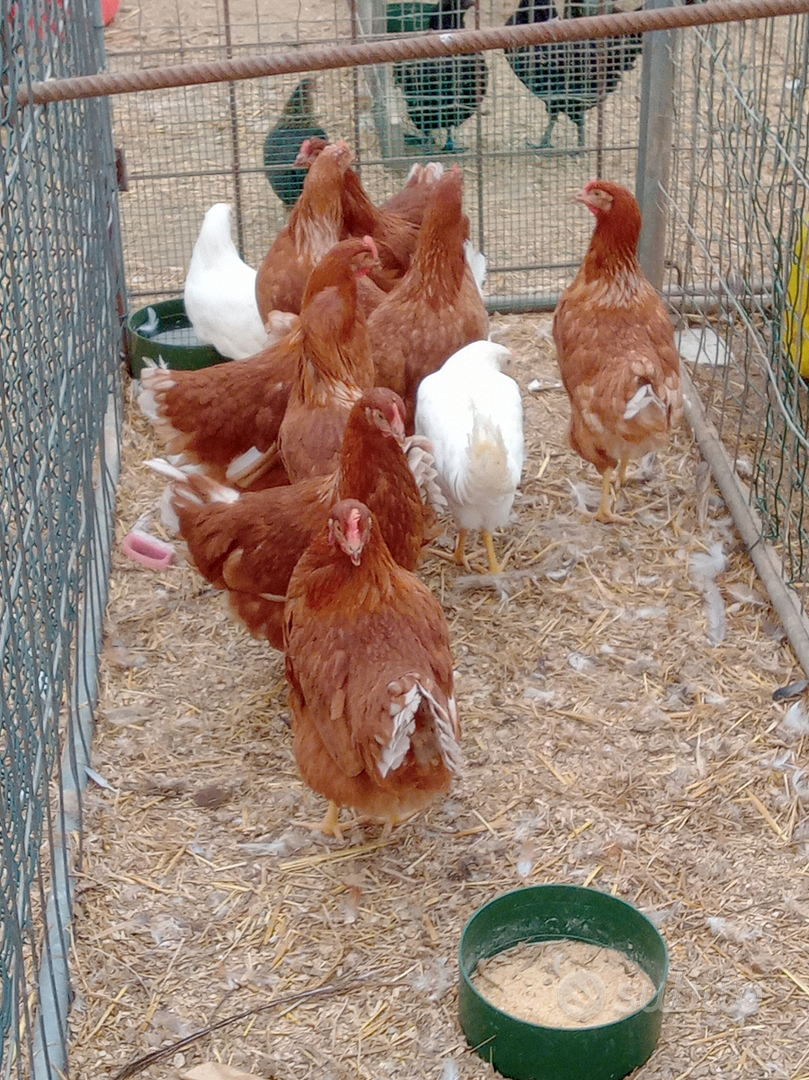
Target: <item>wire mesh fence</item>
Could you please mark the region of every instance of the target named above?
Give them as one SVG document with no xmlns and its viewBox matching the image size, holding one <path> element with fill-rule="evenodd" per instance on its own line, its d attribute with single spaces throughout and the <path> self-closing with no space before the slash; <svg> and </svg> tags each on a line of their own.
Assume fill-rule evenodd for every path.
<svg viewBox="0 0 809 1080">
<path fill-rule="evenodd" d="M 120 406 L 118 351 L 121 297 L 120 246 L 108 104 L 103 100 L 16 111 L 16 91 L 30 79 L 97 71 L 103 65 L 103 42 L 95 5 L 78 0 L 39 0 L 3 6 L 0 144 L 0 275 L 2 396 L 0 400 L 0 637 L 3 691 L 0 695 L 0 1077 L 54 1076 L 66 1059 L 68 992 L 66 966 L 70 943 L 70 902 L 93 700 L 96 656 L 100 645 Z"/>
<path fill-rule="evenodd" d="M 653 182 L 666 184 L 668 273 L 665 285 L 682 328 L 705 328 L 721 335 L 715 347 L 728 363 L 699 366 L 698 381 L 743 478 L 753 482 L 753 504 L 764 517 L 766 536 L 781 543 L 787 580 L 802 585 L 807 541 L 803 525 L 806 461 L 804 384 L 799 362 L 809 371 L 809 350 L 800 318 L 807 302 L 806 232 L 807 136 L 806 78 L 807 18 L 799 16 L 681 31 L 675 40 L 676 79 L 671 102 L 674 126 L 670 182 L 652 162 Z M 487 255 L 490 306 L 506 311 L 551 306 L 573 273 L 586 246 L 589 224 L 567 204 L 569 195 L 596 173 L 635 187 L 641 137 L 641 87 L 644 63 L 636 35 L 587 53 L 588 42 L 548 47 L 540 54 L 485 53 L 476 84 L 486 86 L 454 131 L 422 132 L 418 126 L 431 93 L 440 96 L 434 73 L 425 95 L 407 77 L 408 64 L 324 71 L 317 75 L 303 132 L 317 130 L 354 146 L 365 186 L 381 202 L 402 183 L 411 160 L 434 157 L 452 139 L 465 177 L 465 201 L 476 243 Z M 248 262 L 256 266 L 287 215 L 267 181 L 283 167 L 264 160 L 265 140 L 301 84 L 298 75 L 162 91 L 115 100 L 115 132 L 129 163 L 130 190 L 123 201 L 130 302 L 134 307 L 181 293 L 189 255 L 205 211 L 215 200 L 234 203 L 238 244 Z M 200 26 L 178 2 L 161 26 L 140 17 L 119 33 L 109 55 L 111 69 L 219 58 L 306 43 L 331 43 L 431 27 L 438 5 L 371 2 L 298 7 L 297 16 L 248 0 L 215 6 L 216 21 Z M 466 26 L 490 26 L 557 13 L 542 0 L 481 0 L 466 15 Z M 567 17 L 611 9 L 610 4 L 559 6 Z M 454 68 L 456 87 L 476 81 Z M 550 131 L 559 99 L 568 103 Z"/>
<path fill-rule="evenodd" d="M 807 64 L 809 60 L 809 21 L 802 17 L 694 30 L 679 41 L 672 174 L 665 196 L 669 225 L 668 284 L 682 322 L 702 345 L 703 362 L 694 372 L 701 398 L 742 480 L 750 486 L 750 502 L 762 519 L 764 539 L 776 542 L 786 579 L 804 599 L 809 570 L 805 509 L 807 496 L 807 390 L 801 371 L 801 356 L 809 331 L 805 234 L 809 211 L 809 114 L 807 110 Z"/>
<path fill-rule="evenodd" d="M 558 295 L 577 263 L 588 227 L 568 204 L 569 195 L 600 169 L 632 186 L 636 164 L 640 69 L 638 42 L 627 41 L 604 56 L 605 72 L 598 76 L 600 47 L 590 42 L 556 46 L 551 59 L 556 82 L 543 84 L 529 55 L 516 56 L 513 68 L 502 51 L 478 57 L 480 73 L 473 79 L 448 66 L 459 97 L 470 99 L 468 114 L 451 133 L 458 153 L 441 155 L 446 164 L 458 163 L 465 173 L 465 202 L 475 241 L 488 257 L 489 293 L 504 305 Z M 138 304 L 181 294 L 188 258 L 205 211 L 217 200 L 233 203 L 237 243 L 249 264 L 257 266 L 287 215 L 267 182 L 264 143 L 300 80 L 296 75 L 236 83 L 183 88 L 118 98 L 114 102 L 115 139 L 126 155 L 130 187 L 121 204 L 127 243 L 127 283 L 131 300 Z M 363 182 L 374 200 L 383 201 L 403 184 L 412 161 L 434 158 L 446 144 L 446 127 L 425 135 L 417 125 L 431 109 L 431 98 L 443 96 L 438 75 L 418 62 L 319 72 L 315 79 L 311 114 L 302 130 L 315 126 L 334 138 L 345 138 L 355 151 Z M 420 29 L 432 5 L 392 3 L 363 13 L 335 0 L 333 5 L 300 9 L 297 21 L 271 5 L 240 5 L 228 23 L 217 5 L 217 22 L 202 28 L 177 6 L 172 21 L 158 26 L 145 19 L 115 30 L 109 49 L 110 70 L 124 70 L 135 65 L 157 66 L 289 47 L 291 42 L 346 42 L 357 38 L 365 28 Z M 565 114 L 559 116 L 548 148 L 540 148 L 548 120 L 547 96 L 553 93 L 568 100 L 583 100 L 581 129 Z M 517 7 L 506 0 L 486 0 L 466 15 L 466 27 L 504 24 Z M 591 96 L 600 76 L 611 89 L 600 108 Z M 583 43 L 595 47 L 586 70 L 580 52 Z M 594 4 L 569 9 L 569 14 L 597 11 Z M 556 9 L 532 0 L 543 15 Z M 544 98 L 528 89 L 532 79 Z"/>
<path fill-rule="evenodd" d="M 65 1062 L 71 869 L 86 771 L 106 575 L 120 394 L 117 360 L 119 314 L 181 293 L 190 253 L 205 211 L 217 200 L 234 203 L 237 241 L 247 262 L 257 265 L 288 213 L 270 183 L 290 166 L 267 152 L 267 138 L 284 112 L 301 120 L 297 134 L 318 130 L 353 145 L 365 187 L 378 203 L 402 185 L 411 161 L 435 158 L 462 166 L 473 237 L 489 259 L 489 297 L 500 308 L 550 307 L 579 264 L 590 225 L 567 205 L 570 194 L 597 172 L 634 188 L 642 132 L 642 56 L 632 35 L 616 51 L 566 47 L 554 55 L 555 82 L 536 70 L 536 57 L 486 53 L 476 64 L 441 69 L 470 93 L 462 116 L 434 103 L 444 77 L 423 67 L 335 69 L 317 74 L 309 111 L 294 110 L 305 80 L 292 76 L 151 92 L 114 99 L 111 119 L 104 99 L 27 110 L 13 123 L 15 87 L 30 79 L 98 70 L 103 61 L 100 28 L 82 0 L 40 0 L 16 6 L 3 25 L 2 368 L 3 372 L 0 635 L 3 647 L 3 694 L 0 703 L 0 879 L 0 1077 L 49 1076 Z M 671 173 L 651 161 L 650 176 L 665 179 L 667 289 L 682 330 L 692 330 L 701 355 L 693 368 L 700 394 L 782 559 L 787 578 L 801 594 L 809 577 L 803 508 L 807 493 L 806 388 L 800 368 L 809 373 L 809 332 L 803 326 L 809 288 L 807 80 L 809 17 L 682 31 L 676 40 Z M 216 3 L 207 22 L 188 0 L 175 0 L 158 21 L 135 9 L 110 30 L 108 60 L 111 70 L 221 58 L 303 43 L 332 43 L 422 27 L 431 14 L 423 4 L 299 4 L 296 16 L 257 0 Z M 467 13 L 467 25 L 499 25 L 514 15 L 514 4 L 485 0 Z M 123 253 L 118 244 L 114 143 L 123 149 L 129 186 L 121 201 Z M 605 3 L 567 9 L 566 15 L 610 9 Z"/>
</svg>

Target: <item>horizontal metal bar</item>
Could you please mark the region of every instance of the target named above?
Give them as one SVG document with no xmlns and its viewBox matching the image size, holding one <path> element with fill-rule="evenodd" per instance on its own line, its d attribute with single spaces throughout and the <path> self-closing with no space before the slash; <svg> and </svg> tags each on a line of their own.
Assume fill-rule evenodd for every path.
<svg viewBox="0 0 809 1080">
<path fill-rule="evenodd" d="M 486 151 L 484 156 L 487 161 L 518 159 L 523 160 L 561 156 L 570 157 L 575 154 L 579 160 L 588 155 L 596 155 L 596 150 L 575 150 L 533 149 L 529 148 L 524 150 Z M 200 169 L 165 172 L 127 172 L 130 184 L 137 181 L 152 180 L 185 179 L 192 180 L 200 177 L 220 176 L 232 179 L 233 169 L 220 167 L 212 169 Z M 376 166 L 388 169 L 400 166 L 404 170 L 409 168 L 417 161 L 430 161 L 430 155 L 421 151 L 417 154 L 368 159 L 364 158 L 354 166 L 363 169 Z M 253 175 L 286 171 L 291 167 L 290 163 L 269 166 L 240 166 L 240 175 Z M 637 151 L 637 144 L 603 146 L 602 153 L 620 153 Z M 466 158 L 478 158 L 474 149 L 453 153 L 452 162 L 462 162 Z"/>
<path fill-rule="evenodd" d="M 16 103 L 20 106 L 209 83 L 238 81 L 251 78 L 443 56 L 552 43 L 604 38 L 672 28 L 733 22 L 784 15 L 795 15 L 809 13 L 809 0 L 713 0 L 702 4 L 550 21 L 541 23 L 463 31 L 394 36 L 375 41 L 297 49 L 279 53 L 114 73 L 110 72 L 37 82 L 18 88 Z"/>
</svg>

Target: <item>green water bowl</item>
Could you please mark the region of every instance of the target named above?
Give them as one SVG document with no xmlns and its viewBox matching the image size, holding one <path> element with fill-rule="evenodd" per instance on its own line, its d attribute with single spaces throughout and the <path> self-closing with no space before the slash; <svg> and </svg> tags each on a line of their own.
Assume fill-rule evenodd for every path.
<svg viewBox="0 0 809 1080">
<path fill-rule="evenodd" d="M 156 303 L 131 314 L 126 321 L 127 348 L 132 376 L 137 379 L 148 360 L 156 363 L 161 358 L 169 368 L 186 370 L 201 368 L 228 361 L 213 346 L 200 344 L 197 340 L 185 311 L 183 299 L 179 298 Z M 143 327 L 150 322 L 150 310 L 156 314 L 158 323 L 156 330 L 146 335 L 141 332 Z"/>
<path fill-rule="evenodd" d="M 398 2 L 388 4 L 386 9 L 387 33 L 396 34 L 424 32 L 429 29 L 429 17 L 435 5 L 413 2 Z"/>
<path fill-rule="evenodd" d="M 665 943 L 654 925 L 638 910 L 622 900 L 593 889 L 567 885 L 542 885 L 519 889 L 496 898 L 477 911 L 464 928 L 459 949 L 459 1022 L 471 1047 L 505 1077 L 522 1080 L 619 1080 L 648 1059 L 658 1042 L 662 1020 L 663 999 L 668 970 L 668 956 Z M 655 986 L 655 994 L 645 1006 L 620 1020 L 603 1025 L 569 1028 L 550 1027 L 523 1021 L 497 1008 L 478 992 L 470 979 L 479 962 L 515 945 L 567 938 L 617 950 L 642 968 Z"/>
</svg>

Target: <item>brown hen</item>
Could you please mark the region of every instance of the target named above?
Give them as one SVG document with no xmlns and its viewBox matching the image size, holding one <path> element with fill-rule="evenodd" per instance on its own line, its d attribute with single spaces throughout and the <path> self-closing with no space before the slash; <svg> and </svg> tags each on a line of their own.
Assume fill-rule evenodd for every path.
<svg viewBox="0 0 809 1080">
<path fill-rule="evenodd" d="M 287 408 L 279 429 L 279 446 L 289 480 L 294 483 L 312 476 L 330 473 L 336 468 L 348 415 L 363 391 L 374 386 L 374 367 L 370 353 L 366 320 L 358 303 L 358 280 L 378 264 L 375 243 L 368 237 L 341 242 L 323 262 L 346 268 L 332 284 L 322 288 L 321 264 L 313 274 L 305 294 L 299 326 L 302 343 L 302 357 L 291 387 Z"/>
<path fill-rule="evenodd" d="M 637 247 L 641 229 L 641 213 L 635 197 L 623 186 L 597 179 L 589 182 L 573 200 L 582 202 L 596 217 L 596 226 L 584 260 L 572 284 L 563 293 L 554 316 L 553 329 L 562 379 L 571 402 L 570 445 L 580 456 L 597 467 L 603 478 L 601 502 L 595 516 L 601 522 L 622 520 L 613 515 L 610 483 L 614 470 L 619 465 L 618 485 L 624 481 L 628 462 L 665 446 L 682 418 L 679 354 L 675 345 L 671 320 L 658 294 L 644 274 L 637 259 Z"/>
<path fill-rule="evenodd" d="M 289 221 L 279 233 L 259 267 L 256 280 L 256 300 L 262 321 L 266 326 L 273 311 L 298 313 L 309 277 L 313 269 L 328 251 L 344 237 L 342 202 L 345 173 L 354 157 L 346 143 L 340 141 L 324 150 L 307 174 L 302 193 L 291 213 Z"/>
<path fill-rule="evenodd" d="M 405 401 L 408 433 L 413 431 L 416 392 L 421 379 L 439 368 L 449 356 L 468 343 L 488 337 L 488 315 L 464 254 L 464 242 L 469 236 L 469 222 L 462 209 L 462 174 L 456 167 L 434 184 L 411 267 L 399 285 L 386 297 L 369 318 L 368 325 L 377 371 L 377 382 L 395 389 Z"/>
<path fill-rule="evenodd" d="M 404 408 L 399 396 L 386 388 L 375 388 L 364 394 L 351 411 L 344 438 L 339 467 L 335 473 L 267 491 L 243 494 L 198 475 L 186 475 L 163 462 L 152 462 L 153 467 L 174 480 L 172 506 L 178 517 L 180 530 L 199 572 L 216 587 L 227 591 L 231 609 L 255 637 L 266 637 L 276 649 L 283 647 L 283 605 L 289 578 L 299 558 L 318 530 L 326 524 L 330 506 L 339 499 L 357 497 L 371 507 L 394 559 L 408 571 L 417 568 L 431 511 L 424 504 L 401 444 L 404 437 Z"/>
<path fill-rule="evenodd" d="M 325 819 L 318 828 L 340 839 L 339 808 L 347 805 L 390 826 L 401 822 L 447 791 L 460 766 L 460 728 L 454 696 L 453 664 L 448 627 L 439 602 L 419 580 L 394 562 L 375 517 L 363 503 L 346 499 L 332 509 L 327 526 L 319 532 L 298 563 L 289 582 L 285 615 L 286 676 L 288 681 L 295 755 L 304 781 L 331 802 Z"/>
<path fill-rule="evenodd" d="M 380 267 L 369 275 L 372 281 L 384 291 L 390 291 L 409 268 L 418 238 L 418 227 L 397 213 L 375 206 L 368 195 L 357 173 L 350 167 L 345 174 L 342 202 L 344 236 L 372 236 L 379 249 Z M 303 141 L 295 165 L 310 168 L 322 151 L 330 145 L 326 139 L 313 137 Z M 364 293 L 363 300 L 367 303 L 372 294 Z M 374 306 L 365 309 L 367 314 Z"/>
<path fill-rule="evenodd" d="M 405 186 L 382 205 L 382 209 L 396 214 L 415 225 L 420 227 L 423 221 L 424 215 L 431 193 L 432 186 L 443 174 L 443 165 L 437 162 L 431 162 L 425 165 L 416 163 L 412 166 Z"/>
<path fill-rule="evenodd" d="M 139 404 L 156 429 L 168 453 L 181 455 L 181 464 L 203 465 L 207 475 L 224 484 L 234 484 L 243 490 L 258 490 L 289 482 L 278 445 L 280 427 L 286 411 L 293 383 L 303 369 L 308 345 L 316 341 L 316 318 L 320 308 L 316 306 L 307 317 L 306 332 L 300 324 L 280 341 L 253 358 L 192 371 L 179 371 L 156 368 L 143 371 Z M 337 245 L 321 261 L 311 276 L 306 293 L 306 305 L 315 304 L 320 295 L 356 297 L 356 273 L 376 260 L 372 244 L 353 239 Z M 364 319 L 343 327 L 340 345 L 349 354 L 362 357 L 360 365 L 362 384 L 371 386 L 373 378 Z"/>
</svg>

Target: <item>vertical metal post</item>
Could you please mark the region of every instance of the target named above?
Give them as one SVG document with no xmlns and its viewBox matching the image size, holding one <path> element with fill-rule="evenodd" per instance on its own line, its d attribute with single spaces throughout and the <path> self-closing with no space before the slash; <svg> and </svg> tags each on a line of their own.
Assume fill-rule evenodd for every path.
<svg viewBox="0 0 809 1080">
<path fill-rule="evenodd" d="M 639 246 L 639 257 L 642 267 L 654 286 L 660 290 L 663 284 L 666 235 L 666 213 L 661 191 L 668 186 L 671 160 L 674 110 L 674 54 L 677 38 L 677 30 L 648 32 L 644 37 L 638 162 L 636 180 L 636 194 L 643 217 L 643 225 Z M 648 0 L 647 8 L 658 8 L 670 6 L 669 0 Z"/>
<path fill-rule="evenodd" d="M 476 148 L 477 200 L 478 221 L 477 240 L 477 247 L 480 252 L 484 252 L 485 246 L 485 214 L 484 183 L 483 138 L 481 110 L 480 106 L 475 112 L 476 122 Z M 480 0 L 476 0 L 474 10 L 474 29 L 480 29 L 480 11 L 481 5 Z"/>
<path fill-rule="evenodd" d="M 597 128 L 596 165 L 595 176 L 603 177 L 603 165 L 605 134 L 605 116 L 607 43 L 606 39 L 601 39 L 596 43 L 597 69 L 597 93 L 598 97 L 597 112 Z M 597 14 L 602 15 L 608 10 L 604 0 L 598 0 L 597 9 Z"/>
<path fill-rule="evenodd" d="M 237 239 L 237 245 L 241 258 L 245 255 L 243 214 L 242 207 L 242 193 L 240 169 L 240 150 L 238 132 L 238 112 L 237 108 L 235 84 L 231 81 L 228 86 L 232 151 L 233 163 L 232 167 L 234 184 L 234 199 L 236 215 Z M 232 59 L 232 38 L 229 0 L 223 0 L 223 14 L 226 42 L 226 55 L 228 59 Z"/>
<path fill-rule="evenodd" d="M 391 91 L 391 71 L 387 65 L 382 64 L 365 67 L 364 74 L 372 96 L 374 121 L 383 157 L 403 157 L 405 153 L 404 130 L 395 97 Z M 385 0 L 357 0 L 357 13 L 360 33 L 364 38 L 382 36 L 387 33 L 387 5 Z"/>
<path fill-rule="evenodd" d="M 352 99 L 354 138 L 355 170 L 361 175 L 362 154 L 360 114 L 360 70 L 357 66 L 352 71 Z M 357 0 L 349 0 L 351 27 L 351 42 L 356 44 L 359 40 L 359 23 L 357 7 Z"/>
</svg>

